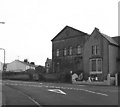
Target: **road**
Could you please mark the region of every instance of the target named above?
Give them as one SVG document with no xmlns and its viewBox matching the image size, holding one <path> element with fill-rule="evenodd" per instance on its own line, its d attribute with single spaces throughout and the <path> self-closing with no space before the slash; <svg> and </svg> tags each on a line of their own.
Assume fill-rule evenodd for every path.
<svg viewBox="0 0 120 107">
<path fill-rule="evenodd" d="M 44 105 L 118 105 L 118 89 L 117 87 L 109 86 L 98 86 L 80 85 L 69 84 L 57 83 L 50 83 L 32 82 L 15 81 L 5 80 L 7 81 L 2 81 L 2 83 L 0 84 L 2 87 L 2 104 L 5 105 L 36 105 L 40 107 L 44 107 Z"/>
</svg>

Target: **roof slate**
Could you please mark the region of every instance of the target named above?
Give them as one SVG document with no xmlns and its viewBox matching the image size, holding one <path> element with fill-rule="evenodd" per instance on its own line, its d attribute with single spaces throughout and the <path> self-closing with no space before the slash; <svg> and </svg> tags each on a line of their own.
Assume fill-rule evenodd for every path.
<svg viewBox="0 0 120 107">
<path fill-rule="evenodd" d="M 119 45 L 120 47 L 120 36 L 114 36 L 116 37 L 112 37 Z"/>
<path fill-rule="evenodd" d="M 14 60 L 24 64 L 29 66 L 36 67 L 36 65 L 33 65 L 29 63 L 24 62 L 19 60 Z"/>
<path fill-rule="evenodd" d="M 105 34 L 101 33 L 103 37 L 104 36 L 111 44 L 118 45 L 118 43 L 111 37 L 110 37 Z"/>
<path fill-rule="evenodd" d="M 95 30 L 101 34 L 108 42 L 109 40 L 109 43 L 119 46 L 119 44 L 111 37 L 105 34 L 100 32 L 98 28 L 95 28 Z"/>
</svg>

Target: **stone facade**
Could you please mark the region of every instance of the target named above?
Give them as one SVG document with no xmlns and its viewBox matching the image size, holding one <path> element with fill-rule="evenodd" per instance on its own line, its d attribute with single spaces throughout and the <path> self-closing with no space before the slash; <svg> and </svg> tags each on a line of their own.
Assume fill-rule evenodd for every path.
<svg viewBox="0 0 120 107">
<path fill-rule="evenodd" d="M 111 76 L 115 76 L 115 73 L 117 73 L 117 65 L 116 60 L 118 57 L 118 45 L 112 38 L 107 36 L 108 35 L 103 34 L 98 30 L 100 29 L 95 28 L 89 39 L 86 43 L 84 47 L 84 57 L 83 55 L 84 63 L 84 74 L 88 75 L 84 78 L 87 78 L 92 75 L 95 77 L 98 77 L 98 80 L 102 81 L 107 79 L 107 75 L 110 74 Z M 93 51 L 97 51 L 96 53 Z M 96 46 L 95 48 L 93 47 Z"/>
<path fill-rule="evenodd" d="M 68 72 L 73 71 L 71 72 L 79 74 L 83 73 L 83 76 L 84 80 L 88 80 L 88 78 L 92 76 L 92 78 L 97 78 L 98 81 L 102 81 L 107 80 L 107 75 L 110 74 L 111 76 L 115 76 L 116 73 L 118 73 L 119 62 L 120 56 L 119 58 L 120 47 L 119 43 L 115 40 L 117 40 L 117 38 L 113 38 L 106 35 L 100 32 L 98 28 L 95 28 L 91 34 L 92 35 L 89 35 L 86 33 L 80 31 L 68 26 L 66 26 L 59 34 L 52 39 L 52 64 L 53 72 Z"/>
<path fill-rule="evenodd" d="M 82 72 L 83 70 L 83 47 L 85 43 L 88 38 L 88 34 L 85 33 L 77 30 L 68 26 L 66 26 L 56 37 L 52 39 L 52 60 L 53 72 L 67 72 L 71 71 L 76 72 Z"/>
<path fill-rule="evenodd" d="M 52 59 L 47 58 L 46 62 L 45 63 L 45 67 L 46 73 L 51 73 L 52 71 Z"/>
</svg>

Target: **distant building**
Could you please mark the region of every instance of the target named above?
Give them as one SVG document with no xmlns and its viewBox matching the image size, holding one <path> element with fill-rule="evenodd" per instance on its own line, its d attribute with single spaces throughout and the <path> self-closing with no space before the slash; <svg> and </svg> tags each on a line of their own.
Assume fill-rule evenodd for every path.
<svg viewBox="0 0 120 107">
<path fill-rule="evenodd" d="M 58 33 L 51 41 L 52 41 L 52 60 L 53 72 L 69 72 L 71 71 L 76 72 L 80 71 L 78 72 L 83 72 L 83 48 L 85 43 L 89 37 L 89 35 L 88 34 L 73 28 L 69 26 L 66 26 L 63 30 Z"/>
<path fill-rule="evenodd" d="M 28 69 L 34 69 L 34 71 L 36 66 L 32 64 L 27 63 L 19 60 L 16 60 L 12 62 L 8 64 L 7 63 L 7 67 L 6 71 L 19 72 L 24 71 Z"/>
<path fill-rule="evenodd" d="M 46 62 L 45 63 L 45 67 L 46 73 L 50 73 L 52 71 L 50 71 L 52 68 L 52 59 L 47 58 Z"/>
<path fill-rule="evenodd" d="M 66 26 L 63 30 L 58 33 L 51 41 L 52 41 L 52 66 L 53 72 L 67 72 L 71 71 L 74 73 L 80 74 L 83 73 L 83 78 L 87 80 L 88 80 L 88 78 L 92 76 L 92 77 L 97 78 L 98 81 L 102 81 L 107 79 L 108 74 L 110 74 L 110 76 L 115 76 L 116 73 L 119 73 L 120 69 L 120 37 L 110 37 L 100 32 L 98 28 L 95 28 L 93 32 L 89 35 L 88 34 L 73 28 L 68 26 Z"/>
</svg>

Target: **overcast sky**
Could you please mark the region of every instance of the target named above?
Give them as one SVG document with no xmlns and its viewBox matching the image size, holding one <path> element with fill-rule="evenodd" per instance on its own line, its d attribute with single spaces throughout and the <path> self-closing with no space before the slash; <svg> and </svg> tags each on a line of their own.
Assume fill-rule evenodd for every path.
<svg viewBox="0 0 120 107">
<path fill-rule="evenodd" d="M 52 58 L 52 44 L 51 39 L 57 35 L 66 25 L 73 27 L 86 33 L 91 34 L 95 27 L 99 28 L 101 32 L 102 32 L 110 36 L 117 36 L 118 34 L 118 1 L 120 0 L 1 0 L 0 3 L 0 22 L 2 22 L 3 21 L 7 23 L 3 24 L 0 24 L 0 48 L 4 48 L 6 51 L 6 61 L 7 63 L 11 62 L 16 59 L 23 60 L 26 58 L 31 62 L 35 62 L 38 65 L 44 65 L 45 62 L 47 57 Z M 4 51 L 0 50 L 0 61 L 4 62 L 3 61 L 3 52 Z"/>
</svg>

